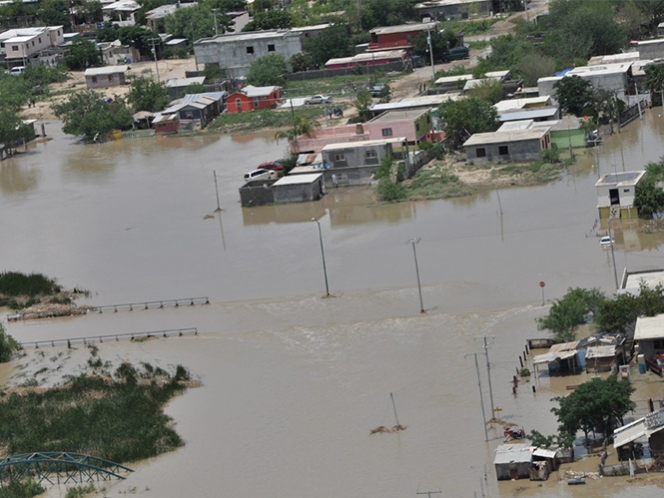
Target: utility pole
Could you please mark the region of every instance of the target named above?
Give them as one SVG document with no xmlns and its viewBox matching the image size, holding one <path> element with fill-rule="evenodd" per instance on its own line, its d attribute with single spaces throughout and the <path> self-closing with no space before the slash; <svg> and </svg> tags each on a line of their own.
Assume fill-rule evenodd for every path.
<svg viewBox="0 0 664 498">
<path fill-rule="evenodd" d="M 483 425 L 485 436 L 485 442 L 489 441 L 488 440 L 488 434 L 486 424 L 486 420 L 484 404 L 483 400 L 481 380 L 480 376 L 479 367 L 477 356 L 481 354 L 485 354 L 485 352 L 477 352 L 473 353 L 468 353 L 464 355 L 464 358 L 471 355 L 475 357 L 475 363 L 477 375 L 480 398 L 481 409 L 483 420 Z"/>
<path fill-rule="evenodd" d="M 326 297 L 330 297 L 328 278 L 327 274 L 325 256 L 321 227 L 320 222 L 316 219 L 312 217 L 312 221 L 316 222 L 318 227 L 320 244 L 322 260 L 322 264 L 323 266 L 325 283 L 326 291 Z"/>
<path fill-rule="evenodd" d="M 423 301 L 421 287 L 418 263 L 416 249 L 416 244 L 418 244 L 421 239 L 418 237 L 407 240 L 409 241 L 406 242 L 412 244 L 417 280 L 419 294 L 420 306 L 420 313 L 424 314 L 426 312 L 423 305 Z"/>
<path fill-rule="evenodd" d="M 216 170 L 213 170 L 214 175 L 215 189 L 216 193 L 217 207 L 216 211 L 221 211 L 220 204 L 219 194 L 218 189 L 218 184 L 217 179 Z"/>
<path fill-rule="evenodd" d="M 491 413 L 493 418 L 495 412 L 495 408 L 493 398 L 491 379 L 491 372 L 489 359 L 488 352 L 489 347 L 488 343 L 487 338 L 493 339 L 493 336 L 487 336 L 482 336 L 483 340 L 483 348 L 486 360 L 487 372 L 488 378 L 488 382 L 490 398 Z M 475 337 L 476 340 L 480 337 Z"/>
<path fill-rule="evenodd" d="M 432 86 L 435 81 L 435 72 L 434 57 L 432 45 L 431 29 L 429 27 L 428 34 L 428 39 L 427 39 L 429 47 L 431 65 L 432 69 Z"/>
<path fill-rule="evenodd" d="M 219 9 L 215 8 L 214 8 L 210 10 L 212 10 L 214 18 L 214 22 L 215 36 L 218 36 L 218 30 L 217 17 L 217 13 Z"/>
<path fill-rule="evenodd" d="M 618 291 L 619 286 L 617 274 L 617 270 L 615 261 L 614 246 L 614 240 L 613 236 L 611 232 L 611 224 L 616 218 L 610 217 L 607 222 L 607 226 L 610 242 L 612 259 L 614 272 L 614 276 L 616 288 Z"/>
<path fill-rule="evenodd" d="M 431 495 L 434 494 L 440 494 L 443 492 L 441 491 L 426 491 L 424 492 L 416 492 L 416 495 L 428 495 L 428 498 L 431 498 Z"/>
<path fill-rule="evenodd" d="M 156 43 L 161 41 L 161 39 L 159 38 L 152 38 L 148 40 L 148 41 L 152 47 L 151 50 L 154 56 L 158 81 L 159 83 L 160 81 L 160 77 L 158 63 L 156 47 Z"/>
</svg>

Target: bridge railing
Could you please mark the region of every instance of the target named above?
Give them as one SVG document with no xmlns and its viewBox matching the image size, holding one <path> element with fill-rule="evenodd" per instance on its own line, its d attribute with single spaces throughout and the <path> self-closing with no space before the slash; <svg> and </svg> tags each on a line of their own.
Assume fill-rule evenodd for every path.
<svg viewBox="0 0 664 498">
<path fill-rule="evenodd" d="M 192 327 L 190 328 L 181 328 L 160 330 L 131 333 L 111 334 L 59 339 L 44 340 L 24 342 L 20 343 L 23 349 L 46 347 L 53 347 L 65 345 L 69 347 L 74 344 L 95 344 L 96 342 L 128 340 L 132 341 L 138 339 L 161 338 L 191 336 L 198 336 L 198 328 Z"/>
</svg>

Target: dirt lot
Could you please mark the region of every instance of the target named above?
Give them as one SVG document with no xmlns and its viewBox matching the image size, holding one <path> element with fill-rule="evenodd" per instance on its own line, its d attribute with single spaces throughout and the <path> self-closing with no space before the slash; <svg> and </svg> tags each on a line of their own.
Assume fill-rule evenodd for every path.
<svg viewBox="0 0 664 498">
<path fill-rule="evenodd" d="M 51 85 L 51 96 L 47 99 L 38 101 L 33 108 L 24 107 L 23 116 L 27 119 L 55 119 L 50 108 L 51 103 L 61 101 L 74 92 L 86 88 L 84 71 L 69 72 L 69 79 L 63 83 Z M 187 70 L 191 71 L 195 70 L 195 64 L 194 57 L 192 56 L 186 59 L 159 60 L 159 71 L 161 81 L 174 78 L 184 78 Z M 131 63 L 127 76 L 139 77 L 139 76 L 156 78 L 156 68 L 154 62 Z M 127 85 L 96 89 L 106 97 L 122 96 L 126 95 L 130 87 Z"/>
</svg>

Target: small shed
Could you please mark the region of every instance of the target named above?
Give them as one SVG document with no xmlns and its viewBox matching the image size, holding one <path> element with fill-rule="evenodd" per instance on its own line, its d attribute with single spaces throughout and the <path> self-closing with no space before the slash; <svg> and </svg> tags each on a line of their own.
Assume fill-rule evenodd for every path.
<svg viewBox="0 0 664 498">
<path fill-rule="evenodd" d="M 496 474 L 498 480 L 508 480 L 529 479 L 533 458 L 533 453 L 536 448 L 525 444 L 511 444 L 507 445 L 500 445 L 495 451 L 494 465 Z"/>
<path fill-rule="evenodd" d="M 100 88 L 112 86 L 116 86 L 125 84 L 125 74 L 128 69 L 128 65 L 122 65 L 118 66 L 111 66 L 96 68 L 87 68 L 84 74 L 86 81 L 87 88 Z"/>
<path fill-rule="evenodd" d="M 613 218 L 634 218 L 638 217 L 637 209 L 634 205 L 635 193 L 638 185 L 645 174 L 645 171 L 629 171 L 627 172 L 610 173 L 603 176 L 595 184 L 597 190 L 598 202 L 598 207 L 600 219 Z"/>
<path fill-rule="evenodd" d="M 250 207 L 261 206 L 274 203 L 275 201 L 272 186 L 278 180 L 272 179 L 265 180 L 257 180 L 246 182 L 239 190 L 242 207 Z"/>
<path fill-rule="evenodd" d="M 313 173 L 311 174 L 306 174 L 283 177 L 273 184 L 272 188 L 274 192 L 274 203 L 308 202 L 320 199 L 324 195 L 323 180 L 323 173 Z"/>
<path fill-rule="evenodd" d="M 178 133 L 180 130 L 180 125 L 179 114 L 174 113 L 172 114 L 159 114 L 155 116 L 152 122 L 152 126 L 157 134 L 167 134 Z"/>
<path fill-rule="evenodd" d="M 182 49 L 186 49 L 188 45 L 188 39 L 184 38 L 174 38 L 164 43 L 165 47 L 172 50 Z"/>
<path fill-rule="evenodd" d="M 548 352 L 534 357 L 533 360 L 536 376 L 539 372 L 539 367 L 546 364 L 550 375 L 555 375 L 576 373 L 584 367 L 582 360 L 577 349 L 579 341 L 557 344 L 551 347 Z"/>
<path fill-rule="evenodd" d="M 588 347 L 585 358 L 586 360 L 586 372 L 590 373 L 611 372 L 616 366 L 618 362 L 616 349 L 616 345 L 600 345 Z"/>
</svg>

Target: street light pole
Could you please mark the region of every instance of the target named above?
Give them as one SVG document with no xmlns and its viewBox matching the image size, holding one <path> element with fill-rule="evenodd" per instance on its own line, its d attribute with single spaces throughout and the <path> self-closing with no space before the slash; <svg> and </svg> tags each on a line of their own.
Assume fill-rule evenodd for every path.
<svg viewBox="0 0 664 498">
<path fill-rule="evenodd" d="M 618 282 L 617 271 L 615 260 L 614 247 L 614 239 L 611 232 L 611 223 L 616 218 L 610 217 L 608 220 L 607 225 L 610 242 L 611 252 L 613 265 L 616 290 L 618 290 L 619 286 Z"/>
<path fill-rule="evenodd" d="M 416 249 L 416 244 L 421 240 L 418 236 L 417 238 L 411 238 L 406 242 L 412 244 L 417 280 L 419 296 L 420 304 L 420 313 L 426 313 L 423 304 L 421 285 L 419 271 L 417 256 Z"/>
<path fill-rule="evenodd" d="M 159 38 L 152 38 L 148 40 L 151 45 L 152 45 L 152 49 L 151 49 L 154 56 L 158 81 L 159 83 L 160 81 L 160 77 L 158 63 L 156 47 L 156 43 L 162 40 Z"/>
<path fill-rule="evenodd" d="M 321 226 L 319 221 L 312 217 L 312 221 L 316 222 L 318 226 L 320 244 L 321 252 L 325 283 L 326 291 L 326 297 L 330 297 L 329 287 L 326 266 L 325 255 L 322 235 L 322 231 Z"/>
</svg>

